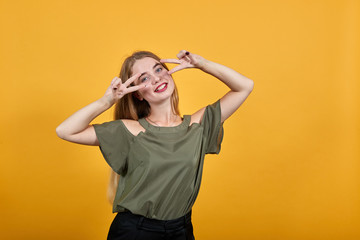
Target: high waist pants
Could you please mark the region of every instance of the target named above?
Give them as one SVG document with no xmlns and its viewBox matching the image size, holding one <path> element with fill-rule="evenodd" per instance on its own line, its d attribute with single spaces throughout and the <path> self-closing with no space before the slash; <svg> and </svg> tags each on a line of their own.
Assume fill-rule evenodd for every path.
<svg viewBox="0 0 360 240">
<path fill-rule="evenodd" d="M 108 235 L 107 240 L 195 240 L 193 233 L 193 228 L 191 220 L 191 211 L 184 216 L 173 220 L 162 220 L 150 219 L 127 211 L 125 212 L 121 212 L 116 215 L 110 227 Z"/>
</svg>

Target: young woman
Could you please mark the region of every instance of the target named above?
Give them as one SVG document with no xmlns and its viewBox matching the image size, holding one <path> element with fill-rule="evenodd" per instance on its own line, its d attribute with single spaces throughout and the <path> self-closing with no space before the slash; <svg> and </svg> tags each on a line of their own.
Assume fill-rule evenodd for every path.
<svg viewBox="0 0 360 240">
<path fill-rule="evenodd" d="M 198 55 L 182 50 L 177 55 L 177 59 L 161 59 L 151 52 L 142 51 L 136 52 L 125 60 L 119 76 L 114 78 L 103 97 L 76 112 L 57 127 L 56 131 L 59 137 L 65 140 L 81 144 L 98 146 L 112 170 L 109 195 L 111 199 L 111 186 L 116 187 L 116 193 L 113 200 L 113 212 L 117 212 L 108 234 L 109 240 L 154 239 L 168 239 L 177 240 L 194 239 L 191 218 L 191 210 L 199 191 L 205 153 L 219 153 L 223 134 L 223 122 L 240 107 L 253 89 L 253 81 L 225 66 L 209 61 Z M 191 115 L 180 116 L 178 105 L 178 96 L 176 86 L 172 77 L 172 73 L 187 68 L 197 68 L 219 79 L 229 87 L 230 91 L 214 103 L 200 109 Z M 115 120 L 101 124 L 90 125 L 91 121 L 97 116 L 110 108 L 115 103 Z M 164 63 L 179 64 L 170 71 Z"/>
</svg>

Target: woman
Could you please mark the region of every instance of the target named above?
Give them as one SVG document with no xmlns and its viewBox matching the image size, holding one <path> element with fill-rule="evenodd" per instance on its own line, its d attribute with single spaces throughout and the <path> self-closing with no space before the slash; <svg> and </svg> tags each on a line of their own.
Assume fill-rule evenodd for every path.
<svg viewBox="0 0 360 240">
<path fill-rule="evenodd" d="M 110 184 L 117 188 L 113 203 L 113 212 L 117 212 L 109 230 L 108 239 L 144 239 L 148 240 L 155 239 L 194 239 L 191 218 L 191 209 L 199 191 L 205 153 L 219 153 L 223 134 L 223 122 L 240 107 L 253 89 L 254 82 L 231 69 L 205 59 L 198 55 L 181 50 L 176 59 L 161 59 L 149 51 L 136 52 L 125 60 L 120 73 L 120 78 L 115 77 L 103 97 L 76 112 L 56 128 L 57 135 L 65 140 L 81 144 L 99 146 L 104 157 L 114 172 Z M 214 103 L 198 110 L 194 114 L 181 117 L 179 112 L 177 91 L 171 73 L 187 68 L 197 68 L 219 79 L 229 87 L 230 91 Z M 115 121 L 91 125 L 90 122 L 97 116 L 115 104 Z M 164 63 L 179 64 L 169 71 Z"/>
</svg>

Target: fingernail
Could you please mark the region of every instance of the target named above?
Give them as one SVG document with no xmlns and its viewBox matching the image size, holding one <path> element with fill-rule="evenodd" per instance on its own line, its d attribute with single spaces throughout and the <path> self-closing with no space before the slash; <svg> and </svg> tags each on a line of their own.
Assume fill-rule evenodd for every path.
<svg viewBox="0 0 360 240">
<path fill-rule="evenodd" d="M 186 54 L 187 55 L 191 54 L 187 51 Z"/>
</svg>

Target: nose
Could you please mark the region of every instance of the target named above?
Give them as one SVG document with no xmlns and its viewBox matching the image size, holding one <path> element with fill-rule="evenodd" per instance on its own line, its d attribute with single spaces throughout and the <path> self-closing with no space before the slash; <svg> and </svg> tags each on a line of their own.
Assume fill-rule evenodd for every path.
<svg viewBox="0 0 360 240">
<path fill-rule="evenodd" d="M 157 84 L 160 80 L 160 78 L 158 76 L 154 76 L 153 79 L 153 84 Z"/>
</svg>

